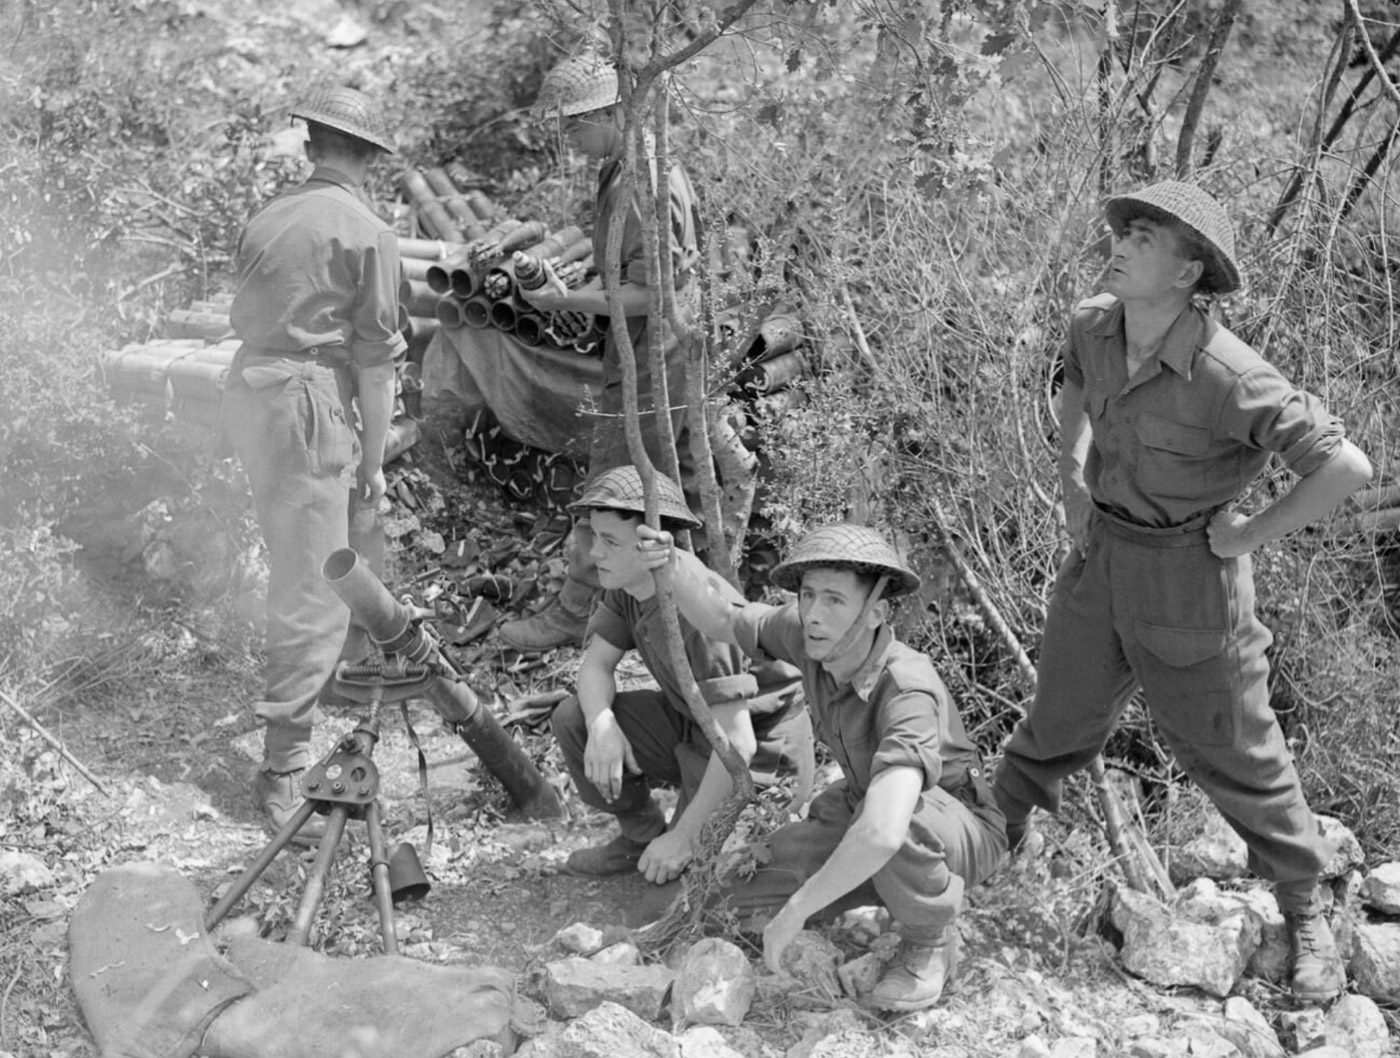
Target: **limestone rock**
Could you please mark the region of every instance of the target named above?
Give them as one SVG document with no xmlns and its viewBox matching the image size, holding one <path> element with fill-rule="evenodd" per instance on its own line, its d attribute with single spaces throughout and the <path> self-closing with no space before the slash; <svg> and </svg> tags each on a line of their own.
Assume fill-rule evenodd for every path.
<svg viewBox="0 0 1400 1058">
<path fill-rule="evenodd" d="M 588 956 L 600 950 L 604 944 L 604 935 L 602 931 L 584 923 L 574 923 L 557 931 L 553 938 L 553 943 L 564 951 L 583 956 Z"/>
<path fill-rule="evenodd" d="M 547 963 L 544 970 L 544 994 L 551 1011 L 558 1017 L 577 1018 L 605 1002 L 616 1004 L 647 1020 L 658 1020 L 674 977 L 673 972 L 662 965 L 626 966 L 594 962 L 576 957 Z"/>
<path fill-rule="evenodd" d="M 1213 806 L 1207 806 L 1207 812 L 1201 832 L 1176 852 L 1171 859 L 1171 876 L 1180 884 L 1196 877 L 1205 877 L 1217 880 L 1226 880 L 1239 877 L 1247 871 L 1248 850 L 1244 841 L 1229 825 Z"/>
<path fill-rule="evenodd" d="M 1185 1040 L 1170 1040 L 1158 1037 L 1145 1037 L 1134 1041 L 1128 1053 L 1129 1058 L 1184 1058 L 1187 1052 L 1187 1044 Z"/>
<path fill-rule="evenodd" d="M 842 988 L 849 997 L 860 999 L 872 991 L 878 981 L 884 966 L 883 961 L 874 953 L 869 952 L 843 964 L 837 968 L 837 974 Z"/>
<path fill-rule="evenodd" d="M 797 1020 L 806 1020 L 806 1027 L 800 1040 L 786 1051 L 784 1058 L 813 1058 L 819 1045 L 830 1039 L 847 1034 L 860 1035 L 866 1024 L 858 1012 L 849 1008 L 841 1008 L 834 1011 L 817 1015 L 799 1014 Z"/>
<path fill-rule="evenodd" d="M 1327 1043 L 1345 1050 L 1354 1058 L 1382 1058 L 1391 1053 L 1388 1027 L 1383 1015 L 1374 1002 L 1364 996 L 1347 994 L 1338 999 L 1325 1016 L 1325 1034 Z"/>
<path fill-rule="evenodd" d="M 888 930 L 891 920 L 888 910 L 878 906 L 852 908 L 842 913 L 835 921 L 836 928 L 849 934 L 853 941 L 862 946 L 867 946 L 876 938 Z"/>
<path fill-rule="evenodd" d="M 1298 1058 L 1355 1058 L 1347 1049 L 1328 1045 L 1327 1045 L 1299 1053 Z"/>
<path fill-rule="evenodd" d="M 820 934 L 809 930 L 802 930 L 782 954 L 781 968 L 817 999 L 831 1000 L 842 995 L 836 969 L 841 959 L 841 951 Z"/>
<path fill-rule="evenodd" d="M 1055 1041 L 1049 1052 L 1050 1058 L 1097 1058 L 1098 1048 L 1096 1040 L 1088 1037 L 1064 1037 Z"/>
<path fill-rule="evenodd" d="M 1392 861 L 1379 866 L 1366 877 L 1361 886 L 1361 893 L 1365 903 L 1370 907 L 1383 914 L 1400 915 L 1400 862 Z"/>
<path fill-rule="evenodd" d="M 636 946 L 629 942 L 621 942 L 607 946 L 589 957 L 591 962 L 633 966 L 640 965 L 642 961 L 640 953 Z"/>
<path fill-rule="evenodd" d="M 1284 1058 L 1285 1052 L 1272 1027 L 1262 1013 L 1243 997 L 1231 996 L 1224 1004 L 1224 1021 L 1213 1026 L 1216 1032 L 1235 1046 L 1243 1058 Z"/>
<path fill-rule="evenodd" d="M 1049 1058 L 1051 1053 L 1050 1048 L 1038 1035 L 1032 1034 L 1023 1039 L 1016 1054 L 1016 1058 Z"/>
<path fill-rule="evenodd" d="M 1324 1045 L 1326 1041 L 1326 1026 L 1324 1014 L 1319 1008 L 1310 1007 L 1294 1011 L 1285 1011 L 1280 1016 L 1282 1041 L 1287 1048 L 1298 1053 L 1306 1052 L 1311 1048 Z"/>
<path fill-rule="evenodd" d="M 1211 1027 L 1199 1022 L 1189 1022 L 1183 1026 L 1182 1035 L 1188 1044 L 1186 1053 L 1195 1058 L 1239 1058 L 1240 1052 L 1234 1044 L 1219 1034 Z"/>
<path fill-rule="evenodd" d="M 676 977 L 672 997 L 672 1014 L 678 1024 L 739 1025 L 747 1014 L 756 993 L 756 977 L 749 959 L 736 945 L 719 938 L 705 938 L 693 945 L 685 954 Z"/>
<path fill-rule="evenodd" d="M 42 860 L 28 853 L 18 851 L 0 850 L 0 896 L 15 896 L 34 890 L 49 887 L 54 883 L 53 873 Z"/>
<path fill-rule="evenodd" d="M 630 1011 L 615 1003 L 605 1001 L 574 1020 L 561 1032 L 538 1037 L 529 1041 L 516 1052 L 517 1058 L 682 1058 L 679 1044 L 671 1035 L 649 1024 Z"/>
<path fill-rule="evenodd" d="M 681 1049 L 681 1058 L 763 1058 L 767 1056 L 775 1058 L 778 1052 L 766 1043 L 758 1034 L 747 1028 L 706 1026 L 692 1026 L 676 1036 Z"/>
<path fill-rule="evenodd" d="M 1221 900 L 1208 879 L 1184 891 L 1172 908 L 1151 897 L 1122 887 L 1115 892 L 1111 912 L 1112 922 L 1125 937 L 1121 954 L 1125 967 L 1135 974 L 1161 986 L 1193 985 L 1222 998 L 1230 993 L 1259 944 L 1261 932 L 1258 920 L 1236 902 Z"/>
<path fill-rule="evenodd" d="M 1316 817 L 1323 840 L 1334 848 L 1334 852 L 1322 869 L 1321 877 L 1327 879 L 1338 877 L 1353 868 L 1362 866 L 1365 861 L 1364 853 L 1357 838 L 1352 831 L 1334 817 L 1318 815 Z"/>
<path fill-rule="evenodd" d="M 1372 999 L 1389 1004 L 1400 1002 L 1400 923 L 1361 923 L 1356 927 L 1349 966 L 1351 977 L 1358 992 Z"/>
<path fill-rule="evenodd" d="M 1288 978 L 1290 954 L 1286 924 L 1272 890 L 1260 887 L 1233 893 L 1227 897 L 1249 910 L 1260 926 L 1260 943 L 1250 957 L 1247 969 L 1248 974 L 1276 984 L 1285 983 Z"/>
<path fill-rule="evenodd" d="M 1128 1038 L 1155 1036 L 1160 1032 L 1161 1025 L 1159 1016 L 1149 1013 L 1129 1015 L 1120 1022 L 1120 1028 L 1123 1035 Z"/>
</svg>

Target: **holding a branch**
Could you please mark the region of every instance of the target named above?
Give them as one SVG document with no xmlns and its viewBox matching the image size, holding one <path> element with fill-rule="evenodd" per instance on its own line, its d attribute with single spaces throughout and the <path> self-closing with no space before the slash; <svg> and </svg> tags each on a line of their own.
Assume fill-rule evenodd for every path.
<svg viewBox="0 0 1400 1058">
<path fill-rule="evenodd" d="M 566 861 L 569 871 L 599 877 L 636 869 L 659 885 L 678 877 L 696 851 L 701 829 L 732 788 L 729 774 L 686 706 L 680 679 L 668 656 L 654 579 L 637 546 L 644 510 L 643 485 L 638 471 L 629 464 L 598 476 L 571 509 L 590 525 L 591 556 L 604 590 L 588 624 L 589 638 L 577 680 L 577 696 L 564 699 L 553 715 L 553 730 L 581 801 L 617 817 L 621 833 L 606 844 L 576 851 Z M 803 706 L 799 674 L 792 666 L 772 661 L 746 670 L 737 648 L 705 638 L 683 621 L 681 628 L 686 655 L 700 691 L 730 743 L 748 763 L 756 786 L 772 785 L 781 775 L 812 772 L 811 722 Z M 657 473 L 661 524 L 675 530 L 700 527 L 675 482 Z M 618 691 L 614 672 L 626 652 L 635 649 L 660 688 Z M 649 788 L 662 783 L 679 787 L 679 798 L 669 827 Z M 725 583 L 726 596 L 738 601 L 740 593 Z"/>
<path fill-rule="evenodd" d="M 638 528 L 649 568 L 670 565 L 677 605 L 685 619 L 709 637 L 736 645 L 754 659 L 778 659 L 798 666 L 816 732 L 840 765 L 843 777 L 816 797 L 805 820 L 782 827 L 770 837 L 771 860 L 749 880 L 731 880 L 724 890 L 728 906 L 754 925 L 765 920 L 764 951 L 769 968 L 780 970 L 783 952 L 812 916 L 866 903 L 883 903 L 899 922 L 901 948 L 872 993 L 872 1004 L 889 1011 L 919 1010 L 935 1004 L 956 970 L 959 943 L 956 919 L 964 890 L 990 877 L 1005 856 L 1004 819 L 992 800 L 980 758 L 940 677 L 928 657 L 898 641 L 887 623 L 889 599 L 915 590 L 920 581 L 878 532 L 841 523 L 811 531 L 772 572 L 773 583 L 798 593 L 797 601 L 779 607 L 733 599 L 726 583 L 691 555 L 672 546 L 668 533 Z"/>
</svg>

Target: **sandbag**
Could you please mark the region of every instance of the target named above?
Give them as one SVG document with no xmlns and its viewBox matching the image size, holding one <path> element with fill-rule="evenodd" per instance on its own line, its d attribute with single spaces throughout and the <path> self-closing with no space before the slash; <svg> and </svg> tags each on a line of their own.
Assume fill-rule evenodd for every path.
<svg viewBox="0 0 1400 1058">
<path fill-rule="evenodd" d="M 225 1011 L 206 1033 L 202 1052 L 210 1058 L 437 1058 L 482 1037 L 506 1037 L 515 1005 L 513 976 L 500 969 L 437 966 L 400 956 L 377 956 L 359 959 L 329 957 L 305 948 L 240 936 L 229 946 L 228 957 L 258 990 Z"/>
<path fill-rule="evenodd" d="M 99 873 L 74 909 L 69 926 L 70 975 L 82 1015 L 104 1058 L 187 1058 L 198 1050 L 205 1031 L 224 1008 L 254 990 L 250 981 L 218 954 L 202 926 L 203 902 L 193 884 L 173 870 L 154 863 L 138 861 Z"/>
</svg>

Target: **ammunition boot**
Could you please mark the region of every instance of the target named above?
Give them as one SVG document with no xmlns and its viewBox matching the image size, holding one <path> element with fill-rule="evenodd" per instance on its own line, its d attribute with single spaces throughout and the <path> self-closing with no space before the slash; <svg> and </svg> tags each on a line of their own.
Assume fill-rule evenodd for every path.
<svg viewBox="0 0 1400 1058">
<path fill-rule="evenodd" d="M 956 924 L 950 924 L 936 944 L 928 945 L 902 938 L 894 957 L 888 965 L 869 997 L 871 1005 L 880 1010 L 893 1011 L 914 1011 L 928 1008 L 938 1001 L 946 985 L 954 978 L 960 957 L 960 937 Z"/>
<path fill-rule="evenodd" d="M 635 869 L 648 844 L 636 842 L 620 834 L 607 843 L 577 850 L 566 859 L 566 868 L 571 874 L 595 877 L 602 877 L 626 873 Z"/>
<path fill-rule="evenodd" d="M 260 768 L 255 774 L 253 785 L 254 799 L 266 815 L 273 830 L 279 833 L 304 802 L 299 789 L 299 780 L 305 769 L 283 772 L 275 772 Z M 300 845 L 316 845 L 327 831 L 325 817 L 313 814 L 293 836 L 292 841 Z"/>
<path fill-rule="evenodd" d="M 582 646 L 588 622 L 588 615 L 574 613 L 566 609 L 557 601 L 540 613 L 530 618 L 506 622 L 499 629 L 500 638 L 505 645 L 522 653 L 538 653 L 564 646 Z"/>
<path fill-rule="evenodd" d="M 1320 1003 L 1333 999 L 1343 991 L 1346 985 L 1345 969 L 1329 924 L 1322 913 L 1285 913 L 1292 963 L 1291 989 L 1299 1000 L 1309 1003 Z"/>
</svg>

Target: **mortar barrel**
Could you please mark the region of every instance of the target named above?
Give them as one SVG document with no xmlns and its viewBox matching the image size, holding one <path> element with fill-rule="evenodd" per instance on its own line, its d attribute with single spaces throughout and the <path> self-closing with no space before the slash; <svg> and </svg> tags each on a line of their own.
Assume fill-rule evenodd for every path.
<svg viewBox="0 0 1400 1058">
<path fill-rule="evenodd" d="M 461 302 L 461 315 L 466 325 L 476 329 L 483 329 L 491 325 L 491 312 L 492 302 L 483 296 L 476 295 Z"/>
<path fill-rule="evenodd" d="M 176 401 L 202 401 L 218 404 L 221 400 L 230 367 L 226 364 L 203 362 L 189 357 L 175 361 L 170 365 L 169 376 L 172 398 Z"/>
<path fill-rule="evenodd" d="M 486 194 L 479 189 L 466 190 L 465 196 L 467 203 L 476 214 L 484 221 L 490 222 L 500 214 L 500 209 Z"/>
<path fill-rule="evenodd" d="M 452 289 L 451 274 L 456 268 L 465 268 L 470 260 L 470 256 L 464 252 L 442 261 L 431 263 L 426 271 L 425 280 L 433 291 L 439 294 L 446 294 Z"/>
<path fill-rule="evenodd" d="M 788 352 L 745 368 L 736 380 L 738 384 L 764 394 L 776 392 L 786 387 L 792 382 L 809 374 L 809 366 L 806 356 L 801 352 Z"/>
<path fill-rule="evenodd" d="M 493 301 L 490 310 L 490 318 L 492 326 L 507 333 L 513 332 L 519 317 L 530 310 L 528 306 L 515 296 L 511 296 Z"/>
<path fill-rule="evenodd" d="M 527 346 L 538 347 L 546 343 L 545 330 L 546 326 L 544 318 L 535 312 L 520 312 L 516 314 L 514 332 L 517 338 Z"/>
<path fill-rule="evenodd" d="M 399 284 L 399 299 L 401 307 L 406 305 L 409 316 L 425 316 L 434 314 L 441 293 L 434 292 L 426 281 L 406 279 Z"/>
<path fill-rule="evenodd" d="M 454 295 L 464 299 L 476 294 L 481 283 L 482 275 L 478 269 L 474 269 L 468 263 L 464 262 L 452 269 L 449 276 L 451 291 Z"/>
<path fill-rule="evenodd" d="M 466 321 L 463 312 L 463 303 L 458 299 L 449 295 L 440 297 L 434 308 L 434 315 L 441 327 L 449 329 L 457 329 L 463 326 Z"/>
<path fill-rule="evenodd" d="M 471 208 L 446 171 L 441 168 L 430 168 L 424 174 L 429 186 L 468 240 L 474 240 L 485 234 L 488 228 Z"/>
<path fill-rule="evenodd" d="M 426 280 L 428 272 L 433 266 L 433 262 L 423 259 L 405 257 L 401 255 L 400 264 L 403 276 L 410 279 L 419 280 Z"/>
</svg>

